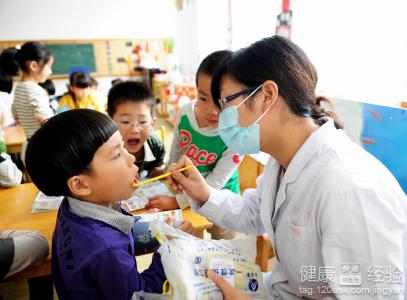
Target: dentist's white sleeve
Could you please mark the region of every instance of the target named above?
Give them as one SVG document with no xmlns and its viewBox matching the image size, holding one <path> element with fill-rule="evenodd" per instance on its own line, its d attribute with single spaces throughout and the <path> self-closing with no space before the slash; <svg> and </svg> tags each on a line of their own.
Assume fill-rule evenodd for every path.
<svg viewBox="0 0 407 300">
<path fill-rule="evenodd" d="M 240 163 L 244 156 L 240 156 L 229 149 L 226 149 L 223 153 L 221 157 L 212 171 L 205 178 L 206 183 L 210 186 L 215 189 L 222 189 L 227 183 L 233 175 Z M 183 209 L 190 206 L 191 199 L 185 192 L 182 194 L 178 194 L 175 196 L 179 206 Z M 238 162 L 235 161 L 235 156 L 237 156 Z"/>
<path fill-rule="evenodd" d="M 222 189 L 227 183 L 233 175 L 235 171 L 239 165 L 244 156 L 239 155 L 235 153 L 235 152 L 228 148 L 223 152 L 221 157 L 216 164 L 215 168 L 204 178 L 207 184 L 216 189 Z M 239 161 L 235 161 L 236 158 Z"/>
<path fill-rule="evenodd" d="M 208 201 L 201 206 L 199 201 L 191 200 L 191 207 L 198 213 L 206 217 L 212 222 L 221 227 L 227 229 L 248 234 L 254 234 L 259 235 L 265 232 L 260 216 L 261 199 L 260 198 L 263 184 L 262 175 L 257 179 L 257 189 L 246 189 L 242 196 L 238 195 L 227 190 L 219 190 L 212 188 L 210 190 L 210 195 Z"/>
</svg>

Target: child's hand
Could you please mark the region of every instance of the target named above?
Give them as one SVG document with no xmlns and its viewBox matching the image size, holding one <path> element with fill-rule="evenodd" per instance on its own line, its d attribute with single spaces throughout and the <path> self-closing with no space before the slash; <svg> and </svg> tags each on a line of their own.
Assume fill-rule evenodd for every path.
<svg viewBox="0 0 407 300">
<path fill-rule="evenodd" d="M 145 206 L 146 209 L 156 209 L 159 211 L 163 211 L 177 209 L 179 208 L 178 202 L 177 202 L 175 197 L 161 195 L 159 196 L 155 196 L 148 199 L 148 203 Z"/>
<path fill-rule="evenodd" d="M 179 161 L 175 164 L 171 165 L 168 170 L 172 174 L 169 178 L 169 182 L 172 188 L 178 193 L 182 193 L 184 191 L 192 198 L 197 201 L 206 202 L 209 197 L 209 187 L 200 173 L 195 167 L 186 170 L 182 172 L 182 173 L 178 171 L 179 169 L 193 164 L 191 160 L 185 156 L 182 156 Z"/>
<path fill-rule="evenodd" d="M 187 233 L 191 235 L 195 235 L 195 229 L 191 223 L 190 221 L 185 221 L 185 220 L 176 228 Z M 172 226 L 174 226 L 175 217 L 172 215 L 170 215 L 165 222 L 169 225 Z M 168 240 L 172 239 L 171 237 L 167 236 Z"/>
<path fill-rule="evenodd" d="M 177 227 L 178 229 L 183 231 L 191 235 L 195 235 L 195 229 L 191 223 L 192 222 L 187 221 L 183 220 L 185 221 L 182 221 L 181 225 Z"/>
<path fill-rule="evenodd" d="M 154 168 L 149 172 L 148 176 L 151 178 L 164 174 L 164 168 L 160 167 L 156 167 Z"/>
</svg>

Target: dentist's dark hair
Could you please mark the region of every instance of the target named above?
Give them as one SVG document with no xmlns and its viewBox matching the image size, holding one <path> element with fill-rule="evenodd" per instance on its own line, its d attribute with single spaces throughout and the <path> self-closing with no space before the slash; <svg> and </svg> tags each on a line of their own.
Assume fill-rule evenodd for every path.
<svg viewBox="0 0 407 300">
<path fill-rule="evenodd" d="M 324 97 L 316 96 L 315 91 L 318 79 L 317 72 L 315 68 L 303 50 L 298 46 L 289 40 L 279 36 L 273 36 L 258 41 L 245 48 L 238 50 L 230 57 L 225 60 L 217 69 L 212 79 L 211 92 L 216 105 L 220 107 L 218 100 L 220 97 L 220 82 L 223 76 L 227 75 L 238 82 L 243 84 L 248 87 L 256 87 L 268 80 L 274 81 L 278 87 L 279 94 L 287 104 L 291 112 L 302 117 L 311 117 L 317 125 L 321 125 L 325 123 L 329 117 L 333 118 L 336 128 L 343 128 L 343 123 L 339 120 L 334 112 L 327 110 L 320 105 L 324 102 L 331 105 L 330 100 Z"/>
</svg>

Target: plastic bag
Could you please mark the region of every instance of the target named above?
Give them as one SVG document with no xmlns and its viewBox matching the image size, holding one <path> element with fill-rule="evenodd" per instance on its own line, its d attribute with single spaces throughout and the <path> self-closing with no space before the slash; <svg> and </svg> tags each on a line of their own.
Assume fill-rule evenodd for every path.
<svg viewBox="0 0 407 300">
<path fill-rule="evenodd" d="M 227 240 L 202 240 L 188 234 L 170 226 L 163 222 L 155 221 L 150 224 L 152 233 L 157 239 L 161 245 L 158 251 L 161 255 L 161 259 L 170 285 L 172 299 L 205 300 L 214 300 L 223 299 L 220 289 L 211 281 L 205 276 L 207 270 L 211 270 L 220 275 L 233 286 L 244 291 L 253 299 L 266 299 L 262 276 L 259 266 L 255 264 L 256 251 L 255 248 L 255 237 L 250 237 L 241 239 Z M 171 236 L 171 240 L 166 238 Z"/>
</svg>

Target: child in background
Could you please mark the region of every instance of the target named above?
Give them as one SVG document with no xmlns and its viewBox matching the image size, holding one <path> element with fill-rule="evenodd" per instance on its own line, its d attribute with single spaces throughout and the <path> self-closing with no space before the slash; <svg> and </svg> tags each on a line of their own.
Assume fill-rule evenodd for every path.
<svg viewBox="0 0 407 300">
<path fill-rule="evenodd" d="M 8 277 L 17 273 L 30 266 L 42 263 L 48 255 L 49 248 L 47 239 L 37 232 L 24 230 L 0 230 L 0 281 Z M 0 156 L 0 187 L 10 187 L 18 185 L 21 181 L 22 173 L 12 161 L 2 153 Z"/>
<path fill-rule="evenodd" d="M 19 76 L 19 65 L 15 58 L 15 55 L 19 49 L 12 47 L 3 50 L 0 55 L 0 109 L 3 113 L 3 118 L 0 123 L 4 127 L 9 126 L 15 123 L 15 120 L 13 119 L 11 110 L 13 99 L 12 95 L 11 95 L 13 87 L 13 76 Z"/>
<path fill-rule="evenodd" d="M 127 81 L 114 85 L 108 93 L 108 114 L 117 124 L 124 141 L 124 145 L 128 152 L 134 155 L 136 159 L 136 164 L 139 169 L 141 179 L 147 176 L 152 177 L 162 174 L 165 167 L 164 163 L 165 149 L 162 141 L 152 132 L 156 121 L 155 114 L 155 100 L 149 90 L 144 84 L 133 81 Z"/>
<path fill-rule="evenodd" d="M 38 84 L 47 92 L 48 97 L 54 96 L 56 91 L 55 86 L 52 80 L 48 79 L 43 82 Z"/>
<path fill-rule="evenodd" d="M 231 51 L 217 51 L 206 57 L 201 63 L 197 71 L 196 79 L 196 83 L 198 91 L 198 99 L 187 104 L 181 107 L 177 121 L 174 127 L 174 134 L 171 148 L 169 164 L 177 162 L 183 154 L 190 158 L 201 173 L 209 185 L 218 189 L 227 189 L 238 194 L 240 193 L 237 169 L 240 162 L 240 157 L 232 151 L 228 149 L 226 145 L 219 136 L 217 128 L 220 110 L 215 105 L 212 100 L 211 93 L 211 80 L 217 66 L 225 59 L 231 55 Z M 184 194 L 173 197 L 165 196 L 158 196 L 150 198 L 146 208 L 156 208 L 160 210 L 168 210 L 175 209 L 179 207 L 184 208 L 189 206 L 188 197 Z M 215 225 L 209 231 L 212 235 L 212 239 L 232 239 L 235 235 L 233 231 L 225 230 Z"/>
<path fill-rule="evenodd" d="M 49 105 L 55 114 L 59 106 L 58 101 L 54 96 L 56 91 L 55 86 L 52 80 L 48 79 L 44 82 L 39 84 L 46 92 L 48 96 L 49 101 Z"/>
<path fill-rule="evenodd" d="M 17 123 L 21 124 L 27 138 L 29 140 L 36 130 L 38 130 L 43 122 L 53 115 L 51 108 L 49 106 L 49 101 L 45 91 L 37 84 L 45 81 L 52 72 L 53 56 L 44 46 L 36 42 L 27 42 L 16 52 L 15 57 L 23 73 L 21 80 L 16 85 L 12 107 L 13 116 Z M 26 146 L 24 142 L 23 147 L 22 159 L 24 160 L 24 153 Z"/>
<path fill-rule="evenodd" d="M 133 216 L 123 210 L 120 212 L 109 207 L 112 203 L 129 198 L 134 192 L 133 183 L 138 181 L 138 168 L 134 164 L 134 158 L 123 146 L 123 140 L 113 120 L 99 112 L 87 109 L 76 109 L 61 113 L 50 119 L 36 132 L 29 142 L 26 159 L 28 172 L 32 180 L 41 191 L 50 196 L 61 195 L 65 196 L 59 209 L 52 245 L 52 275 L 59 299 L 130 299 L 135 291 L 161 293 L 163 284 L 166 278 L 158 252 L 154 254 L 149 268 L 142 273 L 138 273 L 134 252 L 134 245 L 132 230 L 135 221 Z M 180 230 L 190 231 L 191 225 L 184 223 Z"/>
<path fill-rule="evenodd" d="M 92 96 L 98 104 L 99 106 L 103 108 L 103 112 L 106 112 L 107 110 L 107 96 L 99 91 L 98 88 L 98 83 L 96 79 L 92 77 L 90 77 L 90 84 L 91 94 Z"/>
<path fill-rule="evenodd" d="M 34 266 L 43 262 L 49 254 L 49 247 L 47 239 L 38 232 L 25 230 L 0 230 L 0 281 L 1 281 L 21 271 L 30 266 Z M 11 187 L 21 184 L 22 173 L 12 161 L 9 155 L 5 153 L 0 153 L 0 187 Z M 34 278 L 29 280 L 30 299 L 53 299 L 53 286 L 50 276 L 43 276 Z"/>
<path fill-rule="evenodd" d="M 43 262 L 46 258 L 48 256 L 49 248 L 47 239 L 37 232 L 24 230 L 7 230 L 1 231 L 0 229 L 0 281 L 23 270 L 28 267 L 37 265 Z"/>
<path fill-rule="evenodd" d="M 20 50 L 15 51 L 14 55 L 8 57 L 9 66 L 18 64 L 23 73 L 21 81 L 17 83 L 14 93 L 14 99 L 12 105 L 12 113 L 16 122 L 21 125 L 25 133 L 27 140 L 30 139 L 33 134 L 41 125 L 44 121 L 53 115 L 48 99 L 44 91 L 38 84 L 45 81 L 52 72 L 53 57 L 51 53 L 46 50 L 44 46 L 36 42 L 27 42 L 22 46 Z M 10 92 L 12 87 L 12 75 L 15 75 L 15 67 L 4 69 L 6 75 L 10 76 L 8 82 Z M 24 163 L 25 152 L 27 141 L 23 141 L 21 159 Z"/>
<path fill-rule="evenodd" d="M 124 81 L 120 78 L 116 78 L 111 81 L 111 85 L 112 87 L 116 85 L 117 84 L 121 83 Z"/>
<path fill-rule="evenodd" d="M 103 108 L 97 102 L 94 97 L 90 92 L 91 80 L 90 76 L 85 73 L 81 72 L 75 72 L 70 75 L 69 79 L 68 92 L 62 96 L 62 97 L 59 101 L 59 105 L 58 112 L 62 112 L 71 109 L 86 108 L 104 112 Z"/>
<path fill-rule="evenodd" d="M 7 48 L 2 51 L 0 55 L 0 153 L 6 152 L 5 136 L 4 132 L 2 128 L 10 125 L 15 122 L 12 117 L 11 109 L 12 97 L 9 95 L 12 91 L 13 85 L 13 76 L 17 76 L 19 73 L 19 66 L 15 59 L 15 54 L 19 51 L 15 48 Z"/>
</svg>

